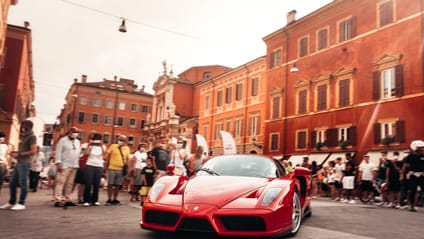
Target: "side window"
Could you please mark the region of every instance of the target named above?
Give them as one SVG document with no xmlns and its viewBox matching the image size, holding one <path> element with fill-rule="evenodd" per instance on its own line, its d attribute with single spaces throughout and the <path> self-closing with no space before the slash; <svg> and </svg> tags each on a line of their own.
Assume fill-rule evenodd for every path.
<svg viewBox="0 0 424 239">
<path fill-rule="evenodd" d="M 350 18 L 339 22 L 339 42 L 342 42 L 350 39 L 356 36 L 356 17 L 352 17 Z"/>
</svg>

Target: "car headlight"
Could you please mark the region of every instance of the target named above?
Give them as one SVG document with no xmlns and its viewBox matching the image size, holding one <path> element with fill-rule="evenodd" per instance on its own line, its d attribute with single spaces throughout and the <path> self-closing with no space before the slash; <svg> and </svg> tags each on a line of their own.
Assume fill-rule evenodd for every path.
<svg viewBox="0 0 424 239">
<path fill-rule="evenodd" d="M 161 183 L 157 183 L 156 185 L 155 183 L 149 193 L 149 196 L 152 201 L 156 199 L 157 196 L 161 193 L 165 186 L 165 184 Z"/>
<path fill-rule="evenodd" d="M 266 192 L 261 204 L 263 206 L 267 206 L 271 204 L 274 201 L 281 191 L 281 188 L 269 188 Z"/>
</svg>

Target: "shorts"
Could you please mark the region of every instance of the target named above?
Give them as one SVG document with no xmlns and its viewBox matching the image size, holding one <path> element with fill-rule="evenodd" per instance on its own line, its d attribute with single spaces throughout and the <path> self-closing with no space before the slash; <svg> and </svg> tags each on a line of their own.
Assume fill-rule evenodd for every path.
<svg viewBox="0 0 424 239">
<path fill-rule="evenodd" d="M 75 183 L 78 184 L 85 184 L 84 176 L 84 172 L 83 170 L 78 168 L 77 171 L 75 178 Z"/>
<path fill-rule="evenodd" d="M 338 189 L 342 189 L 342 183 L 339 181 L 335 181 L 335 188 Z"/>
<path fill-rule="evenodd" d="M 135 174 L 134 172 L 135 176 L 134 174 L 133 179 L 134 179 L 133 184 L 135 186 L 139 186 L 143 185 L 143 180 L 142 175 L 141 173 L 142 169 L 135 169 Z"/>
<path fill-rule="evenodd" d="M 139 192 L 140 195 L 143 196 L 147 196 L 151 188 L 151 186 L 142 186 Z"/>
<path fill-rule="evenodd" d="M 124 176 L 123 178 L 122 170 L 115 170 L 109 169 L 108 172 L 108 177 L 107 175 L 108 180 L 108 182 L 107 180 L 109 186 L 121 186 L 123 182 Z"/>
<path fill-rule="evenodd" d="M 401 184 L 399 180 L 392 180 L 394 181 L 389 181 L 388 186 L 388 190 L 391 191 L 395 192 L 399 192 L 401 188 Z"/>
<path fill-rule="evenodd" d="M 371 181 L 365 180 L 361 180 L 361 182 L 360 186 L 361 190 L 366 191 L 372 191 L 373 189 L 373 185 Z"/>
<path fill-rule="evenodd" d="M 355 179 L 354 181 L 355 176 L 347 176 L 343 177 L 343 189 L 354 189 L 355 183 Z"/>
</svg>

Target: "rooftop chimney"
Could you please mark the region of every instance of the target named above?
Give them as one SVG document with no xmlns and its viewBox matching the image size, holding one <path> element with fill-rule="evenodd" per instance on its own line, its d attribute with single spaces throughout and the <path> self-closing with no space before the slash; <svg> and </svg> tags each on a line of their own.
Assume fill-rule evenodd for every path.
<svg viewBox="0 0 424 239">
<path fill-rule="evenodd" d="M 76 78 L 74 78 L 74 83 L 77 83 L 78 81 L 78 79 Z"/>
<path fill-rule="evenodd" d="M 82 75 L 82 83 L 86 83 L 87 80 L 87 76 L 86 75 Z"/>
<path fill-rule="evenodd" d="M 295 21 L 296 21 L 296 12 L 297 14 L 296 10 L 293 10 L 287 13 L 287 25 Z"/>
<path fill-rule="evenodd" d="M 24 27 L 27 28 L 31 25 L 30 24 L 28 21 L 24 21 Z"/>
<path fill-rule="evenodd" d="M 144 92 L 145 89 L 145 85 L 143 85 L 141 89 L 141 92 Z"/>
<path fill-rule="evenodd" d="M 119 77 L 115 76 L 114 77 L 114 81 L 117 81 L 117 78 Z"/>
</svg>

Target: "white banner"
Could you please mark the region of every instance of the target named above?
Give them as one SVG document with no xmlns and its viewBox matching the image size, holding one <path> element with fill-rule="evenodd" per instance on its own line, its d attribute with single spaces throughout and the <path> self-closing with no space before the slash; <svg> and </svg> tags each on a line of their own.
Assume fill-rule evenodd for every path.
<svg viewBox="0 0 424 239">
<path fill-rule="evenodd" d="M 224 156 L 225 155 L 231 154 L 235 154 L 237 153 L 235 141 L 231 134 L 229 132 L 225 131 L 220 131 L 223 143 Z"/>
<path fill-rule="evenodd" d="M 203 136 L 199 134 L 194 135 L 196 136 L 197 145 L 202 146 L 204 151 L 203 155 L 204 154 L 206 157 L 209 153 L 209 151 L 207 142 Z"/>
</svg>

